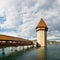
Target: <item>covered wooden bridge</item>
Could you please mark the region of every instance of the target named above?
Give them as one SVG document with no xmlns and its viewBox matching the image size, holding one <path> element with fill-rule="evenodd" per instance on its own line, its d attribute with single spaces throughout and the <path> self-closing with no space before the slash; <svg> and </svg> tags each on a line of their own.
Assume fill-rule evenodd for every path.
<svg viewBox="0 0 60 60">
<path fill-rule="evenodd" d="M 20 46 L 24 46 L 33 45 L 33 42 L 32 41 L 21 38 L 17 37 L 9 36 L 0 34 L 0 48 L 5 47 L 11 47 Z"/>
<path fill-rule="evenodd" d="M 21 38 L 17 37 L 9 36 L 0 34 L 0 48 L 2 48 L 2 54 L 6 53 L 4 52 L 4 48 L 9 47 L 10 47 L 10 52 L 14 51 L 13 50 L 13 46 L 16 51 L 18 46 L 21 47 L 22 46 L 24 50 L 24 46 L 25 46 L 29 47 L 28 46 L 32 47 L 34 45 L 32 41 Z"/>
</svg>

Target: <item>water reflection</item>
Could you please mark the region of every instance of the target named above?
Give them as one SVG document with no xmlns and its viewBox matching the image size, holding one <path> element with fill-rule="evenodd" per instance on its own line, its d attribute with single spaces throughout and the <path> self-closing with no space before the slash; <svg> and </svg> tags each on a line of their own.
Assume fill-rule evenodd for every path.
<svg viewBox="0 0 60 60">
<path fill-rule="evenodd" d="M 14 50 L 11 54 L 10 52 L 10 49 L 8 48 L 5 49 L 5 55 L 2 55 L 2 49 L 0 49 L 0 60 L 60 60 L 60 45 L 48 45 L 47 48 L 43 47 L 37 48 L 33 48 L 22 50 L 16 52 L 14 48 Z"/>
<path fill-rule="evenodd" d="M 0 60 L 1 60 L 2 57 L 2 60 L 47 60 L 47 52 L 46 54 L 47 48 L 43 47 L 39 47 L 41 48 L 32 48 L 27 50 L 23 50 L 18 52 L 19 51 L 15 52 L 17 51 L 13 52 L 10 51 L 10 54 L 6 56 L 5 55 L 0 58 Z"/>
<path fill-rule="evenodd" d="M 47 60 L 47 47 L 41 47 L 37 49 L 38 54 L 37 55 L 37 60 Z"/>
</svg>

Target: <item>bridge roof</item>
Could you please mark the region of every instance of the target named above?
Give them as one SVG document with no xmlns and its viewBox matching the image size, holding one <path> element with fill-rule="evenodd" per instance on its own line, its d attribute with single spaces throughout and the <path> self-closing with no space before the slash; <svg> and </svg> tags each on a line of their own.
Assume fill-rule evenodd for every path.
<svg viewBox="0 0 60 60">
<path fill-rule="evenodd" d="M 20 41 L 18 42 L 23 41 L 23 42 L 26 41 L 30 41 L 22 38 L 16 37 L 5 35 L 0 34 L 0 41 L 18 41 L 16 42 Z"/>
</svg>

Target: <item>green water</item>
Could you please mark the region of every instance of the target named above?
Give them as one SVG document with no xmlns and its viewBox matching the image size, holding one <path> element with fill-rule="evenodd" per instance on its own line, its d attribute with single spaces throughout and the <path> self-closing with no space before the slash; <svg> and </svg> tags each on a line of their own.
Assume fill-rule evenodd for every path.
<svg viewBox="0 0 60 60">
<path fill-rule="evenodd" d="M 48 45 L 47 48 L 42 47 L 40 48 L 33 48 L 26 50 L 17 52 L 13 52 L 11 55 L 9 51 L 10 51 L 9 48 L 6 48 L 5 51 L 5 55 L 2 55 L 2 52 L 0 48 L 0 60 L 60 60 L 60 45 Z"/>
</svg>

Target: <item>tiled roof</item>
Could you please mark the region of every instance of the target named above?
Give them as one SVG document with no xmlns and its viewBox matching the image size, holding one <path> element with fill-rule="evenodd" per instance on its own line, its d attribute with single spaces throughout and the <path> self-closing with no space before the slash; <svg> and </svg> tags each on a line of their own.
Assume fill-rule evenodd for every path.
<svg viewBox="0 0 60 60">
<path fill-rule="evenodd" d="M 48 30 L 48 28 L 46 24 L 42 18 L 41 19 L 36 28 L 36 29 L 39 28 L 47 28 Z"/>
<path fill-rule="evenodd" d="M 27 41 L 27 40 L 22 38 L 10 36 L 6 35 L 0 34 L 0 40 L 5 41 L 3 40 L 10 41 Z"/>
</svg>

